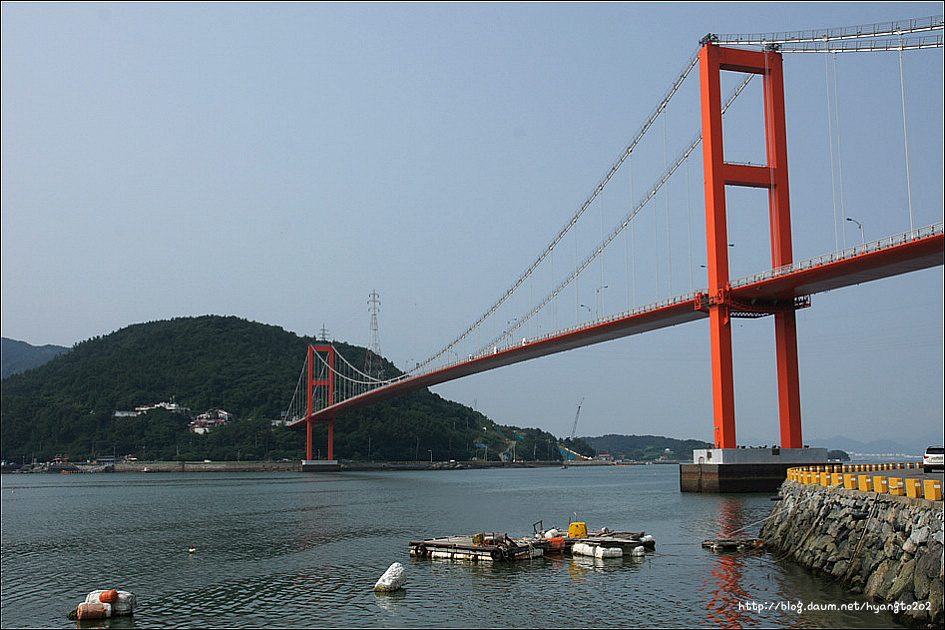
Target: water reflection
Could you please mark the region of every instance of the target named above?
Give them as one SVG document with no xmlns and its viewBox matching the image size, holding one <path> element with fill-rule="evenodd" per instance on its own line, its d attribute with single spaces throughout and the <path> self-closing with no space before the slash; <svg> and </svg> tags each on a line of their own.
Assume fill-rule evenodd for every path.
<svg viewBox="0 0 945 630">
<path fill-rule="evenodd" d="M 375 593 L 375 604 L 386 613 L 395 616 L 401 612 L 405 604 L 407 595 L 406 589 L 401 589 L 397 591 L 389 592 Z"/>
<path fill-rule="evenodd" d="M 76 628 L 80 630 L 111 630 L 128 629 L 137 627 L 132 616 L 122 616 L 105 619 L 91 620 L 76 620 Z"/>
<path fill-rule="evenodd" d="M 708 620 L 715 625 L 728 628 L 741 628 L 751 620 L 743 608 L 744 603 L 752 598 L 742 584 L 745 556 L 740 553 L 720 553 L 716 558 L 703 589 L 707 590 L 710 598 L 706 604 Z M 717 537 L 721 538 L 739 535 L 749 523 L 745 517 L 743 501 L 723 496 L 719 502 L 717 526 Z"/>
</svg>

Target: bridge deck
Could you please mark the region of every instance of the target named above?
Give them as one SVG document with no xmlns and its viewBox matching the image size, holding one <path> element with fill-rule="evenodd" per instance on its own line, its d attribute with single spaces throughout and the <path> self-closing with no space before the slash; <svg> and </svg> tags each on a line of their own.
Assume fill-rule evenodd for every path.
<svg viewBox="0 0 945 630">
<path fill-rule="evenodd" d="M 709 312 L 702 310 L 704 293 L 693 293 L 653 304 L 622 315 L 543 337 L 525 340 L 522 344 L 494 349 L 493 353 L 477 357 L 387 385 L 320 410 L 312 415 L 312 421 L 326 420 L 352 410 L 409 392 L 489 370 L 577 348 L 706 318 Z M 732 282 L 731 297 L 742 302 L 762 301 L 783 301 L 942 265 L 945 254 L 945 235 L 939 225 L 926 236 L 914 239 L 889 239 L 874 247 L 853 248 L 852 253 L 844 253 L 797 263 L 786 269 L 774 270 Z M 305 418 L 289 426 L 305 424 Z"/>
</svg>

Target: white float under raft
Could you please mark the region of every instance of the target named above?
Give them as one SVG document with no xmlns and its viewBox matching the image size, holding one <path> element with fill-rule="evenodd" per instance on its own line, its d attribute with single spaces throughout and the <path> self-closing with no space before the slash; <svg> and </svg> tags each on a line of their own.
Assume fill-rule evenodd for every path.
<svg viewBox="0 0 945 630">
<path fill-rule="evenodd" d="M 571 551 L 572 554 L 598 558 L 623 558 L 623 550 L 619 547 L 605 547 L 598 544 L 581 542 L 572 544 Z"/>
</svg>

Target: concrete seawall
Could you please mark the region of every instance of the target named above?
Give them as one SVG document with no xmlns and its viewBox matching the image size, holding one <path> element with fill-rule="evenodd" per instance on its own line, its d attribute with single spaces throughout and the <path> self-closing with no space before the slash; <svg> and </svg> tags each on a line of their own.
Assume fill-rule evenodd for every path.
<svg viewBox="0 0 945 630">
<path fill-rule="evenodd" d="M 301 464 L 297 461 L 288 462 L 258 461 L 236 462 L 231 461 L 209 462 L 185 461 L 158 461 L 154 462 L 127 462 L 114 464 L 113 472 L 298 472 Z"/>
<path fill-rule="evenodd" d="M 769 548 L 813 571 L 828 575 L 855 593 L 860 593 L 877 601 L 889 603 L 898 620 L 909 625 L 941 627 L 945 618 L 943 611 L 943 578 L 945 574 L 943 516 L 943 501 L 830 486 L 807 484 L 789 480 L 781 486 L 781 497 L 762 529 L 761 536 Z"/>
<path fill-rule="evenodd" d="M 298 472 L 302 470 L 301 461 L 294 460 L 289 462 L 263 461 L 213 461 L 209 462 L 195 461 L 150 461 L 122 462 L 108 466 L 110 472 Z M 415 461 L 409 462 L 371 462 L 339 460 L 337 466 L 331 470 L 350 471 L 389 471 L 511 468 L 560 467 L 562 462 L 486 462 L 482 461 L 436 462 Z M 578 466 L 591 465 L 614 465 L 613 463 L 593 462 L 574 464 Z M 88 471 L 101 467 L 81 465 L 78 468 Z"/>
</svg>

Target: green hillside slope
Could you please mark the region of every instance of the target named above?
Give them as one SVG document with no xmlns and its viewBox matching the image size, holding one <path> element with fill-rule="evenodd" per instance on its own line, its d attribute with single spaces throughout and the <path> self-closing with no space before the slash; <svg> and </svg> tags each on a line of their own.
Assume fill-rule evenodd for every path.
<svg viewBox="0 0 945 630">
<path fill-rule="evenodd" d="M 132 456 L 149 459 L 301 459 L 304 454 L 304 432 L 273 425 L 287 405 L 296 386 L 308 344 L 315 341 L 278 328 L 233 317 L 205 316 L 133 325 L 106 336 L 89 339 L 37 369 L 2 380 L 2 458 L 7 461 L 47 460 L 62 452 L 76 461 L 103 455 Z M 491 459 L 511 455 L 512 442 L 506 436 L 518 427 L 504 427 L 504 435 L 492 421 L 473 410 L 423 390 L 341 416 L 335 427 L 335 456 L 344 459 L 407 460 L 463 460 L 488 454 Z M 190 410 L 190 416 L 218 407 L 234 415 L 236 420 L 203 436 L 188 431 L 189 416 L 160 409 L 133 417 L 116 417 L 115 413 L 170 400 Z M 538 430 L 520 428 L 514 451 L 520 460 L 534 454 L 545 460 L 555 436 Z M 366 349 L 333 341 L 341 353 L 359 368 Z M 385 375 L 399 374 L 395 366 L 384 361 Z M 325 444 L 324 428 L 315 431 L 318 444 Z"/>
<path fill-rule="evenodd" d="M 615 458 L 639 461 L 652 461 L 662 459 L 691 461 L 693 449 L 712 448 L 712 444 L 697 440 L 680 440 L 666 437 L 647 435 L 640 436 L 634 435 L 617 435 L 609 434 L 604 436 L 584 438 L 586 442 L 600 453 L 607 453 Z"/>
</svg>

